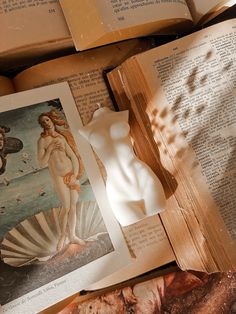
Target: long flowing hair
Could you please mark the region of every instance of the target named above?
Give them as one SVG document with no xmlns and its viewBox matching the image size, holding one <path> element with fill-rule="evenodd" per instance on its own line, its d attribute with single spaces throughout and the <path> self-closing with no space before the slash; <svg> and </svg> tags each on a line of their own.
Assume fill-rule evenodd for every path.
<svg viewBox="0 0 236 314">
<path fill-rule="evenodd" d="M 52 135 L 44 128 L 41 119 L 45 116 L 49 117 L 50 119 L 53 123 L 55 127 L 56 132 L 64 137 L 69 145 L 76 156 L 78 160 L 79 164 L 79 173 L 77 176 L 78 179 L 82 176 L 84 171 L 84 167 L 80 156 L 74 139 L 73 136 L 69 130 L 69 128 L 68 124 L 65 119 L 63 119 L 60 115 L 60 113 L 55 109 L 50 110 L 52 111 L 41 113 L 38 118 L 38 122 L 41 126 L 43 129 L 43 131 L 40 136 L 44 138 L 50 135 L 51 137 Z M 64 129 L 60 128 L 63 127 Z"/>
</svg>

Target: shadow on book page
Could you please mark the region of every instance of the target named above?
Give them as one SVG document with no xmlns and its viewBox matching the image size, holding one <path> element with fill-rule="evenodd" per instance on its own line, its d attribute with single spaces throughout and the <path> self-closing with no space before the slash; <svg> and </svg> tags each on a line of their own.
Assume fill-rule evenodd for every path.
<svg viewBox="0 0 236 314">
<path fill-rule="evenodd" d="M 63 83 L 2 97 L 0 99 L 0 237 L 1 244 L 0 279 L 0 303 L 2 307 L 3 313 L 30 313 L 37 312 L 69 296 L 130 263 L 130 255 L 119 226 L 110 209 L 106 197 L 104 184 L 100 174 L 90 146 L 77 134 L 77 128 L 82 124 L 67 83 Z"/>
</svg>

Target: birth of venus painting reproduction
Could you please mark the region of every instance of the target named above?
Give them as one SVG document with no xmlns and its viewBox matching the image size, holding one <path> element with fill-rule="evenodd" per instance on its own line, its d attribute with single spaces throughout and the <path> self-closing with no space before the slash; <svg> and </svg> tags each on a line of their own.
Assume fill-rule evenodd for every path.
<svg viewBox="0 0 236 314">
<path fill-rule="evenodd" d="M 86 270 L 86 266 L 116 252 L 115 243 L 118 235 L 113 236 L 109 231 L 107 225 L 114 227 L 115 219 L 111 217 L 105 222 L 101 211 L 103 199 L 98 201 L 96 195 L 96 188 L 100 195 L 103 190 L 102 186 L 94 187 L 87 172 L 93 173 L 97 171 L 93 162 L 92 150 L 86 144 L 78 142 L 76 130 L 78 123 L 81 123 L 75 106 L 70 107 L 69 99 L 63 107 L 62 97 L 53 97 L 58 86 L 52 87 L 43 88 L 45 93 L 40 93 L 45 100 L 35 102 L 33 95 L 38 95 L 37 90 L 28 91 L 32 94 L 32 99 L 27 98 L 26 104 L 17 101 L 17 93 L 14 103 L 19 104 L 2 111 L 0 115 L 0 226 L 1 255 L 0 266 L 0 304 L 17 311 L 19 305 L 31 303 L 34 296 L 39 297 L 58 287 L 62 290 L 73 271 L 79 271 L 77 279 L 72 286 L 71 294 L 100 278 L 99 265 L 92 270 L 97 273 L 92 276 L 91 267 Z M 105 273 L 102 267 L 103 276 L 109 274 L 114 268 Z M 63 84 L 64 90 L 68 93 L 67 85 Z M 72 121 L 77 114 L 77 124 Z M 56 300 L 45 303 L 46 307 Z M 46 89 L 50 92 L 46 98 Z M 85 162 L 90 163 L 86 169 Z M 117 225 L 117 232 L 121 229 Z M 123 241 L 121 234 L 119 241 Z M 125 248 L 125 255 L 129 256 Z M 15 301 L 19 299 L 20 303 Z"/>
</svg>

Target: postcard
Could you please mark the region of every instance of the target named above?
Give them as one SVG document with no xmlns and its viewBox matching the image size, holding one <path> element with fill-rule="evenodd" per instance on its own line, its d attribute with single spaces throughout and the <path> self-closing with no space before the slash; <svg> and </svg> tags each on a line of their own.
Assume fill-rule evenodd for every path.
<svg viewBox="0 0 236 314">
<path fill-rule="evenodd" d="M 131 258 L 120 227 L 112 213 L 107 198 L 104 183 L 90 145 L 79 135 L 78 130 L 82 123 L 67 82 L 0 97 L 0 252 L 1 256 L 0 265 L 0 302 L 3 313 L 35 313 L 83 289 L 106 276 L 131 263 Z"/>
</svg>

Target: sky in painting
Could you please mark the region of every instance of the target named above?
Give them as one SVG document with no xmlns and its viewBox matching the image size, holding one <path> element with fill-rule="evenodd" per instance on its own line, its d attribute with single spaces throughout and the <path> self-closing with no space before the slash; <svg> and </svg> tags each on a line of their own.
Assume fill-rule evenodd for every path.
<svg viewBox="0 0 236 314">
<path fill-rule="evenodd" d="M 42 131 L 42 129 L 38 122 L 38 117 L 41 113 L 50 111 L 54 107 L 49 106 L 47 102 L 42 102 L 44 103 L 37 104 L 22 108 L 0 113 L 0 125 L 10 127 L 10 132 L 6 133 L 6 137 L 15 137 L 19 139 L 23 142 L 23 149 L 17 153 L 7 155 L 7 162 L 6 171 L 0 177 L 0 181 L 5 176 L 10 180 L 21 176 L 31 172 L 39 168 L 37 160 L 37 142 Z"/>
</svg>

